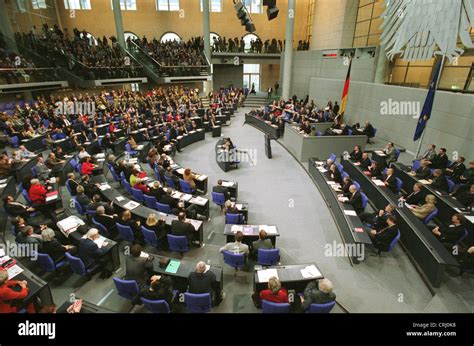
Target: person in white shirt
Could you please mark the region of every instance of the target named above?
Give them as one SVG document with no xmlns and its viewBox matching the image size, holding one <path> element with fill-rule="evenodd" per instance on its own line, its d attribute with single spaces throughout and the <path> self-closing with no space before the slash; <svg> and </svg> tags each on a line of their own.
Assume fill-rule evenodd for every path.
<svg viewBox="0 0 474 346">
<path fill-rule="evenodd" d="M 230 252 L 239 253 L 244 253 L 247 257 L 249 253 L 249 249 L 248 245 L 242 243 L 242 240 L 244 236 L 242 232 L 238 231 L 235 235 L 235 242 L 227 243 L 224 247 L 220 248 L 219 252 L 222 252 L 226 250 Z"/>
<path fill-rule="evenodd" d="M 19 148 L 18 148 L 22 159 L 23 158 L 28 159 L 36 156 L 35 154 L 26 149 L 27 148 L 23 145 L 20 145 Z"/>
<path fill-rule="evenodd" d="M 78 157 L 81 161 L 85 158 L 87 157 L 91 157 L 91 156 L 86 150 L 84 147 L 80 147 L 78 155 Z"/>
</svg>

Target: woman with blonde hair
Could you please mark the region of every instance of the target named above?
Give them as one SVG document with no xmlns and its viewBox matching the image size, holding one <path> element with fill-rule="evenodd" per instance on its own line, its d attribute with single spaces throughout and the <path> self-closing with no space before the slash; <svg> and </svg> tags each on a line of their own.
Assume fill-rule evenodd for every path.
<svg viewBox="0 0 474 346">
<path fill-rule="evenodd" d="M 145 223 L 144 227 L 149 230 L 154 231 L 158 238 L 159 239 L 165 236 L 164 221 L 163 221 L 159 219 L 157 214 L 155 213 L 150 213 Z"/>
<path fill-rule="evenodd" d="M 289 301 L 288 297 L 288 293 L 286 289 L 282 288 L 279 279 L 275 277 L 270 277 L 268 283 L 268 289 L 260 291 L 260 298 L 262 301 L 265 300 L 275 303 L 288 303 Z"/>
<path fill-rule="evenodd" d="M 414 215 L 423 220 L 436 209 L 436 198 L 434 195 L 430 194 L 425 196 L 425 202 L 426 203 L 421 206 L 416 206 L 411 209 Z"/>
</svg>

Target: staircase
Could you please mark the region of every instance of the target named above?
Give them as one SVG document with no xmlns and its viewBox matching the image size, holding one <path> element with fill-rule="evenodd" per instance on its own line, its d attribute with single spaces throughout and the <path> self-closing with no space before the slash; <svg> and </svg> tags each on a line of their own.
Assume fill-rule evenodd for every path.
<svg viewBox="0 0 474 346">
<path fill-rule="evenodd" d="M 132 47 L 127 47 L 126 51 L 137 61 L 143 66 L 144 71 L 146 75 L 156 83 L 161 83 L 162 79 L 160 76 L 160 71 L 161 67 L 159 63 L 148 54 L 134 42 L 132 41 Z"/>
<path fill-rule="evenodd" d="M 207 95 L 205 96 L 200 96 L 200 100 L 202 101 L 203 105 L 203 106 L 205 109 L 209 108 L 210 104 L 210 101 Z"/>
<path fill-rule="evenodd" d="M 264 93 L 257 93 L 256 95 L 252 94 L 249 94 L 244 102 L 244 107 L 259 108 L 259 107 L 267 104 L 268 102 L 267 95 Z"/>
</svg>

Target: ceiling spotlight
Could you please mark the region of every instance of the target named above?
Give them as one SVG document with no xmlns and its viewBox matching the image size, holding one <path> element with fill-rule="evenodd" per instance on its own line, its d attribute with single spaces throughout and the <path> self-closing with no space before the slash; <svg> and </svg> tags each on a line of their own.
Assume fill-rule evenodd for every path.
<svg viewBox="0 0 474 346">
<path fill-rule="evenodd" d="M 234 7 L 237 13 L 237 16 L 240 21 L 242 26 L 245 26 L 246 31 L 252 33 L 256 31 L 256 28 L 248 11 L 244 4 L 243 5 L 242 0 L 234 0 Z"/>
<path fill-rule="evenodd" d="M 269 21 L 274 19 L 278 17 L 279 11 L 279 10 L 276 6 L 276 0 L 263 0 L 263 4 L 264 6 L 268 6 L 267 11 L 267 16 Z"/>
</svg>

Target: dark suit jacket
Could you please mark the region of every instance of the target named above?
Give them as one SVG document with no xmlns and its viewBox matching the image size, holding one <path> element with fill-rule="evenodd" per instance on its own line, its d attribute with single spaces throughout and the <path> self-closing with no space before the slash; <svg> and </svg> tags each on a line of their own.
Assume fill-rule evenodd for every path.
<svg viewBox="0 0 474 346">
<path fill-rule="evenodd" d="M 448 184 L 447 179 L 444 175 L 442 175 L 433 179 L 431 186 L 434 188 L 435 188 L 442 191 L 447 192 L 449 188 Z"/>
<path fill-rule="evenodd" d="M 354 183 L 350 180 L 346 183 L 342 183 L 341 186 L 342 192 L 345 194 L 350 194 L 349 187 L 350 189 L 350 186 Z"/>
<path fill-rule="evenodd" d="M 448 159 L 447 155 L 439 156 L 438 153 L 432 161 L 431 168 L 435 168 L 444 169 L 447 167 L 448 163 Z"/>
<path fill-rule="evenodd" d="M 71 190 L 71 194 L 72 196 L 76 196 L 77 194 L 76 190 L 79 185 L 75 180 L 68 179 L 67 182 Z"/>
<path fill-rule="evenodd" d="M 458 177 L 462 175 L 466 169 L 466 167 L 463 163 L 459 164 L 458 162 L 454 162 L 448 167 L 453 170 L 452 174 L 449 174 L 453 177 Z"/>
<path fill-rule="evenodd" d="M 144 257 L 140 257 L 126 256 L 126 273 L 124 279 L 127 280 L 136 280 L 138 284 L 142 284 L 146 282 L 150 270 L 153 266 L 153 262 L 148 260 Z"/>
<path fill-rule="evenodd" d="M 102 215 L 95 215 L 94 218 L 97 222 L 103 225 L 108 229 L 115 229 L 116 227 L 116 219 Z"/>
<path fill-rule="evenodd" d="M 430 167 L 424 167 L 422 166 L 415 171 L 416 175 L 415 176 L 420 179 L 425 179 L 430 176 L 431 172 L 429 168 Z"/>
<path fill-rule="evenodd" d="M 353 151 L 350 154 L 350 158 L 355 161 L 360 161 L 362 158 L 362 152 L 360 151 L 356 153 L 357 152 Z"/>
<path fill-rule="evenodd" d="M 343 180 L 342 181 L 342 176 L 338 169 L 336 167 L 336 170 L 334 172 L 330 171 L 329 172 L 331 179 L 337 183 L 341 184 Z"/>
<path fill-rule="evenodd" d="M 314 281 L 309 282 L 304 291 L 304 301 L 302 305 L 302 309 L 304 310 L 308 309 L 311 304 L 321 304 L 328 303 L 335 300 L 337 296 L 333 292 L 327 293 L 323 292 L 319 290 L 319 281 L 314 280 Z"/>
<path fill-rule="evenodd" d="M 187 236 L 192 235 L 195 230 L 193 226 L 189 223 L 180 221 L 181 220 L 173 220 L 171 226 L 171 234 L 175 236 Z"/>
<path fill-rule="evenodd" d="M 55 263 L 64 257 L 66 251 L 64 247 L 59 243 L 57 239 L 54 239 L 50 241 L 43 241 L 43 244 L 42 251 L 50 256 Z"/>
<path fill-rule="evenodd" d="M 253 242 L 252 243 L 252 250 L 253 254 L 258 255 L 258 249 L 272 249 L 273 247 L 272 243 L 270 239 L 265 239 L 263 240 L 259 239 Z"/>
<path fill-rule="evenodd" d="M 366 160 L 361 159 L 359 162 L 360 162 L 360 168 L 365 171 L 367 171 L 369 166 L 373 163 L 371 161 L 368 157 Z"/>
<path fill-rule="evenodd" d="M 356 193 L 350 196 L 349 195 L 349 200 L 347 203 L 351 204 L 358 215 L 364 211 L 364 209 L 362 206 L 362 200 L 361 193 L 358 191 L 356 191 Z"/>
<path fill-rule="evenodd" d="M 4 207 L 7 213 L 13 216 L 20 216 L 23 218 L 28 218 L 29 216 L 29 212 L 26 211 L 27 207 L 21 204 L 22 205 L 12 204 L 5 204 Z"/>
<path fill-rule="evenodd" d="M 189 292 L 196 294 L 208 293 L 212 294 L 214 290 L 213 286 L 216 281 L 216 277 L 214 273 L 208 270 L 206 273 L 191 272 L 188 277 L 189 288 Z"/>
<path fill-rule="evenodd" d="M 441 233 L 440 238 L 441 241 L 453 244 L 458 240 L 463 233 L 465 228 L 463 225 L 455 226 L 453 224 L 453 227 L 449 227 L 441 226 L 440 229 Z"/>
<path fill-rule="evenodd" d="M 86 238 L 87 239 L 81 239 L 79 243 L 78 257 L 82 259 L 86 267 L 88 268 L 94 265 L 97 260 L 106 252 L 106 248 L 99 248 L 95 243 L 95 242 L 90 239 Z"/>
<path fill-rule="evenodd" d="M 424 202 L 424 198 L 420 192 L 414 193 L 416 192 L 412 192 L 412 193 L 408 195 L 405 197 L 406 203 L 410 204 L 411 205 L 418 205 Z"/>
<path fill-rule="evenodd" d="M 397 224 L 393 226 L 380 231 L 375 235 L 374 240 L 374 246 L 378 249 L 382 251 L 388 251 L 389 244 L 390 244 L 392 240 L 396 237 L 398 229 L 398 228 Z"/>
<path fill-rule="evenodd" d="M 387 185 L 386 185 L 392 192 L 397 193 L 396 179 L 394 175 L 393 175 L 388 178 L 388 180 L 386 177 L 385 181 L 387 182 Z"/>
<path fill-rule="evenodd" d="M 161 197 L 159 201 L 159 202 L 163 204 L 168 204 L 173 209 L 178 207 L 178 201 L 169 195 L 166 194 L 162 196 Z"/>
<path fill-rule="evenodd" d="M 230 193 L 229 191 L 226 187 L 222 186 L 221 186 L 217 185 L 219 186 L 214 186 L 212 191 L 218 193 L 223 193 L 225 197 L 225 200 L 228 200 L 230 197 Z"/>
</svg>

